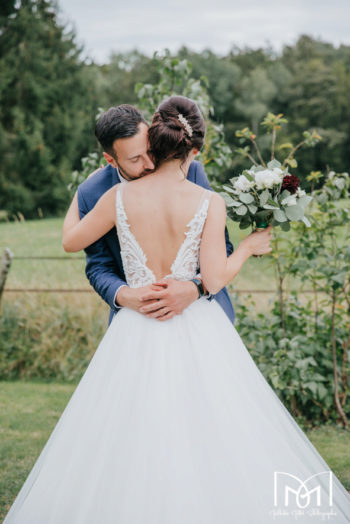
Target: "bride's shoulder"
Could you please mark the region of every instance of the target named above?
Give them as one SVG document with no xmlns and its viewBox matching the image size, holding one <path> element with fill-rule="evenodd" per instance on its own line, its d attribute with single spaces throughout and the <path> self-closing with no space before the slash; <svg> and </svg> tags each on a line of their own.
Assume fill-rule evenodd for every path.
<svg viewBox="0 0 350 524">
<path fill-rule="evenodd" d="M 210 191 L 211 194 L 210 197 L 209 205 L 208 210 L 208 219 L 212 216 L 216 217 L 224 215 L 226 216 L 226 204 L 224 198 L 219 194 L 214 191 Z"/>
<path fill-rule="evenodd" d="M 113 186 L 104 193 L 103 194 L 98 201 L 100 205 L 107 205 L 113 202 L 115 202 L 116 197 L 116 193 L 121 185 L 123 184 L 119 183 Z"/>
<path fill-rule="evenodd" d="M 224 198 L 218 193 L 214 191 L 210 191 L 211 195 L 211 200 L 216 203 L 216 205 L 221 206 L 226 205 L 225 202 Z"/>
<path fill-rule="evenodd" d="M 122 183 L 118 183 L 114 185 L 111 188 L 105 192 L 106 198 L 110 198 L 110 199 L 116 196 L 117 191 L 119 190 L 122 185 Z"/>
</svg>

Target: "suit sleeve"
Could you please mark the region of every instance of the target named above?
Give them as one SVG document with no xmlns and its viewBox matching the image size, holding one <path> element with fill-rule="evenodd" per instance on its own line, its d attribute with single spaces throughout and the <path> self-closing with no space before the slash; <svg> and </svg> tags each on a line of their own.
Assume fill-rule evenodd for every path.
<svg viewBox="0 0 350 524">
<path fill-rule="evenodd" d="M 214 191 L 213 189 L 210 185 L 206 174 L 205 173 L 203 165 L 199 162 L 196 167 L 196 183 L 200 185 L 209 190 Z M 226 225 L 225 228 L 225 234 L 226 246 L 227 256 L 231 255 L 234 250 L 234 247 L 229 238 L 229 235 L 228 230 Z"/>
<path fill-rule="evenodd" d="M 86 252 L 86 260 L 85 273 L 91 285 L 106 303 L 116 312 L 121 306 L 116 306 L 115 302 L 115 298 L 118 291 L 122 286 L 127 285 L 125 281 L 116 274 L 116 263 L 104 239 L 102 238 L 83 250 Z M 78 187 L 78 198 L 79 214 L 81 219 L 89 210 L 86 204 L 81 190 Z"/>
</svg>

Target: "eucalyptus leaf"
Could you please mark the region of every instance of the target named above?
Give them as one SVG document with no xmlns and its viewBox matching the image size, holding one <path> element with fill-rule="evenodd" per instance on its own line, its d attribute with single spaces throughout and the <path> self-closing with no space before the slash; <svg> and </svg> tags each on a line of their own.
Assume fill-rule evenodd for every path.
<svg viewBox="0 0 350 524">
<path fill-rule="evenodd" d="M 290 229 L 290 222 L 288 221 L 286 222 L 282 222 L 280 225 L 282 230 L 285 231 L 289 231 Z"/>
<path fill-rule="evenodd" d="M 263 206 L 271 196 L 269 191 L 267 190 L 269 189 L 264 189 L 264 190 L 259 196 L 260 205 Z"/>
<path fill-rule="evenodd" d="M 282 200 L 287 197 L 291 195 L 290 191 L 289 191 L 285 189 L 281 192 L 280 197 L 281 201 Z"/>
<path fill-rule="evenodd" d="M 248 171 L 243 171 L 244 176 L 248 179 L 246 180 L 253 181 L 255 180 L 254 176 L 250 173 L 246 172 Z"/>
<path fill-rule="evenodd" d="M 267 164 L 268 169 L 272 169 L 278 167 L 280 168 L 281 166 L 281 164 L 278 160 L 274 159 L 270 161 Z"/>
<path fill-rule="evenodd" d="M 245 204 L 249 204 L 253 202 L 254 202 L 254 196 L 249 193 L 244 193 L 244 192 L 239 194 L 239 199 Z"/>
<path fill-rule="evenodd" d="M 241 206 L 236 208 L 235 211 L 237 215 L 245 215 L 247 213 L 248 209 L 245 205 L 241 205 Z"/>
<path fill-rule="evenodd" d="M 285 208 L 285 212 L 288 219 L 291 220 L 302 220 L 302 219 L 304 216 L 304 211 L 302 207 L 298 205 L 292 205 L 294 206 L 289 206 Z"/>
<path fill-rule="evenodd" d="M 252 223 L 248 222 L 242 220 L 239 224 L 239 229 L 247 229 L 251 224 Z"/>
<path fill-rule="evenodd" d="M 304 216 L 302 219 L 303 222 L 307 227 L 311 227 L 311 224 L 307 217 Z"/>
<path fill-rule="evenodd" d="M 224 184 L 223 189 L 225 189 L 225 191 L 229 191 L 228 192 L 236 194 L 236 191 L 231 187 L 229 187 L 225 185 Z"/>
<path fill-rule="evenodd" d="M 258 207 L 254 204 L 248 204 L 248 208 L 251 214 L 252 212 L 253 216 L 257 211 Z"/>
<path fill-rule="evenodd" d="M 313 199 L 313 197 L 306 195 L 304 195 L 298 199 L 298 205 L 300 205 L 304 210 L 304 212 L 306 207 Z"/>
<path fill-rule="evenodd" d="M 225 192 L 219 192 L 219 193 L 223 198 L 225 201 L 226 205 L 233 205 L 231 204 L 235 201 Z"/>
<path fill-rule="evenodd" d="M 280 209 L 275 209 L 273 212 L 274 218 L 279 222 L 283 222 L 287 221 L 287 219 L 286 215 L 284 211 Z"/>
<path fill-rule="evenodd" d="M 278 203 L 272 199 L 270 198 L 268 198 L 267 203 L 268 204 L 276 208 L 276 207 L 278 208 L 280 207 Z"/>
<path fill-rule="evenodd" d="M 275 210 L 276 208 L 276 206 L 274 205 L 266 204 L 262 207 L 265 209 L 271 210 Z"/>
</svg>

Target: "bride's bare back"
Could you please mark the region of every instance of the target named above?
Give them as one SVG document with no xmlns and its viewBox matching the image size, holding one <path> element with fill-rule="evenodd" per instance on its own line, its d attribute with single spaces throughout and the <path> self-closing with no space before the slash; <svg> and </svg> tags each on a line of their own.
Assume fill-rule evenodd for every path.
<svg viewBox="0 0 350 524">
<path fill-rule="evenodd" d="M 124 206 L 130 230 L 147 258 L 147 266 L 157 280 L 170 274 L 172 264 L 185 238 L 188 223 L 192 220 L 198 208 L 204 189 L 180 177 L 176 163 L 166 169 L 125 184 Z M 214 295 L 239 272 L 246 259 L 253 254 L 263 254 L 271 251 L 270 242 L 270 225 L 264 232 L 252 233 L 242 241 L 232 255 L 227 258 L 225 240 L 226 209 L 224 199 L 219 195 L 212 192 L 200 241 L 200 271 L 205 287 Z M 102 196 L 91 211 L 80 221 L 77 209 L 77 195 L 74 199 L 65 219 L 63 231 L 63 246 L 66 251 L 78 251 L 90 245 L 105 234 L 116 225 L 116 192 L 121 184 L 117 184 Z"/>
<path fill-rule="evenodd" d="M 157 280 L 171 273 L 171 267 L 186 237 L 185 233 L 188 229 L 187 225 L 194 218 L 206 190 L 189 181 L 178 178 L 175 173 L 163 176 L 159 175 L 150 175 L 132 183 L 123 184 L 123 205 L 131 231 L 139 245 L 142 249 L 147 259 L 147 266 L 153 273 Z"/>
</svg>

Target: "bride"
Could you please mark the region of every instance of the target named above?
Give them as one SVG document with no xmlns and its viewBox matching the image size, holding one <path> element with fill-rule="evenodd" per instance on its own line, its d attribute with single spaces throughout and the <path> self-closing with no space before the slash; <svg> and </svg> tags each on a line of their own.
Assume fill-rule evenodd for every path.
<svg viewBox="0 0 350 524">
<path fill-rule="evenodd" d="M 125 307 L 115 316 L 71 398 L 6 517 L 3 524 L 263 524 L 273 522 L 322 522 L 326 520 L 339 524 L 350 523 L 350 496 L 278 398 L 257 367 L 234 327 L 216 301 L 203 297 L 166 322 L 160 322 Z M 101 197 L 94 208 L 80 221 L 73 203 L 64 221 L 63 244 L 66 251 L 78 251 L 91 244 L 116 225 L 127 282 L 130 287 L 141 287 L 166 276 L 187 281 L 195 276 L 199 267 L 205 287 L 214 294 L 235 277 L 250 256 L 270 252 L 271 228 L 248 235 L 227 259 L 224 236 L 226 216 L 225 204 L 221 197 L 186 180 L 187 168 L 204 143 L 204 120 L 194 102 L 183 97 L 172 97 L 160 105 L 149 130 L 150 147 L 156 166 L 155 172 L 127 184 L 117 184 Z"/>
</svg>

